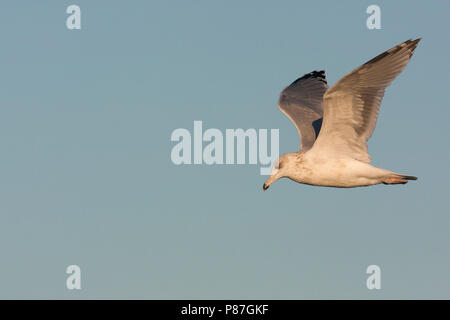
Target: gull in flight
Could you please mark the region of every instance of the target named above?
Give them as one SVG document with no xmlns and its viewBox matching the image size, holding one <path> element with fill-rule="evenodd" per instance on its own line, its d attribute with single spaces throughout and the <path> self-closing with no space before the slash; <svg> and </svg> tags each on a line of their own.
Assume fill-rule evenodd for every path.
<svg viewBox="0 0 450 320">
<path fill-rule="evenodd" d="M 296 126 L 301 141 L 301 151 L 283 154 L 275 163 L 270 176 L 262 186 L 266 191 L 272 183 L 281 178 L 286 177 L 297 182 L 310 185 L 347 188 L 380 184 L 404 184 L 411 180 L 417 180 L 416 177 L 396 173 L 370 165 L 371 158 L 368 154 L 367 142 L 375 128 L 380 106 L 385 90 L 407 65 L 421 38 L 414 40 L 408 40 L 390 49 L 355 69 L 329 88 L 325 76 L 325 71 L 314 71 L 296 80 L 282 91 L 277 106 Z"/>
</svg>

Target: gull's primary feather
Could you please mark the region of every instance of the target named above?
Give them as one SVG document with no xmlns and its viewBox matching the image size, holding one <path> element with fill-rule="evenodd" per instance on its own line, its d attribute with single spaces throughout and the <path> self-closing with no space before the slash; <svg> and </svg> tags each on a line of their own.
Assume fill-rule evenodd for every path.
<svg viewBox="0 0 450 320">
<path fill-rule="evenodd" d="M 297 129 L 301 144 L 301 150 L 306 151 L 311 148 L 320 130 L 321 121 L 323 114 L 322 102 L 324 94 L 328 87 L 325 75 L 325 71 L 314 71 L 296 80 L 290 85 L 284 89 L 280 95 L 278 106 L 281 111 L 293 122 Z"/>
</svg>

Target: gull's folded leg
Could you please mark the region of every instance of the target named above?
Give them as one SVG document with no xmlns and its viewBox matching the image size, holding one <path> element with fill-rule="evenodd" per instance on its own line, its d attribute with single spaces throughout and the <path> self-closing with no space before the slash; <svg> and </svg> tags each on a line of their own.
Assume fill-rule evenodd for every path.
<svg viewBox="0 0 450 320">
<path fill-rule="evenodd" d="M 395 174 L 391 176 L 386 178 L 387 179 L 383 180 L 383 184 L 405 184 L 409 181 L 407 180 L 417 180 L 417 177 L 413 176 L 402 175 L 398 174 Z"/>
</svg>

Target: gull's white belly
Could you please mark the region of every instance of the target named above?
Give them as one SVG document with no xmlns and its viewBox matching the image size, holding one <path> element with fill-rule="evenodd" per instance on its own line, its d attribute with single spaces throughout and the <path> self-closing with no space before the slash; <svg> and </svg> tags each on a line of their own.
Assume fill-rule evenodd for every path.
<svg viewBox="0 0 450 320">
<path fill-rule="evenodd" d="M 302 183 L 321 186 L 340 187 L 352 187 L 365 186 L 377 184 L 382 182 L 383 178 L 391 172 L 354 159 L 340 159 L 318 158 L 306 159 L 298 169 L 295 174 L 288 176 L 293 180 Z"/>
</svg>

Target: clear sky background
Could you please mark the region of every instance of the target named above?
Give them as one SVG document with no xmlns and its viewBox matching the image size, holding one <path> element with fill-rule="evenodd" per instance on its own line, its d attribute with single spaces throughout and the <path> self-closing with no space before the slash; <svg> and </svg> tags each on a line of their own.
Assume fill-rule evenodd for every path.
<svg viewBox="0 0 450 320">
<path fill-rule="evenodd" d="M 81 1 L 9 1 L 0 2 L 0 253 L 0 298 L 126 298 L 149 299 L 208 298 L 331 299 L 450 298 L 449 125 L 450 44 L 448 40 L 450 5 L 448 1 Z M 330 85 L 364 62 L 406 39 L 423 37 L 409 65 L 386 91 L 375 132 L 368 146 L 375 166 L 420 177 L 407 185 L 346 189 L 311 187 L 282 179 L 264 193 L 258 165 L 175 166 L 170 160 L 171 132 L 178 127 L 192 130 L 193 120 L 202 120 L 204 128 L 280 128 L 280 153 L 295 151 L 299 147 L 296 129 L 275 106 L 281 89 L 309 71 L 325 69 Z M 80 265 L 83 289 L 70 291 L 65 287 L 67 265 Z M 66 7 L 71 4 L 81 5 L 82 30 L 66 29 Z M 366 29 L 366 7 L 371 4 L 381 5 L 382 30 Z M 366 267 L 372 264 L 380 265 L 382 290 L 366 289 Z"/>
</svg>

